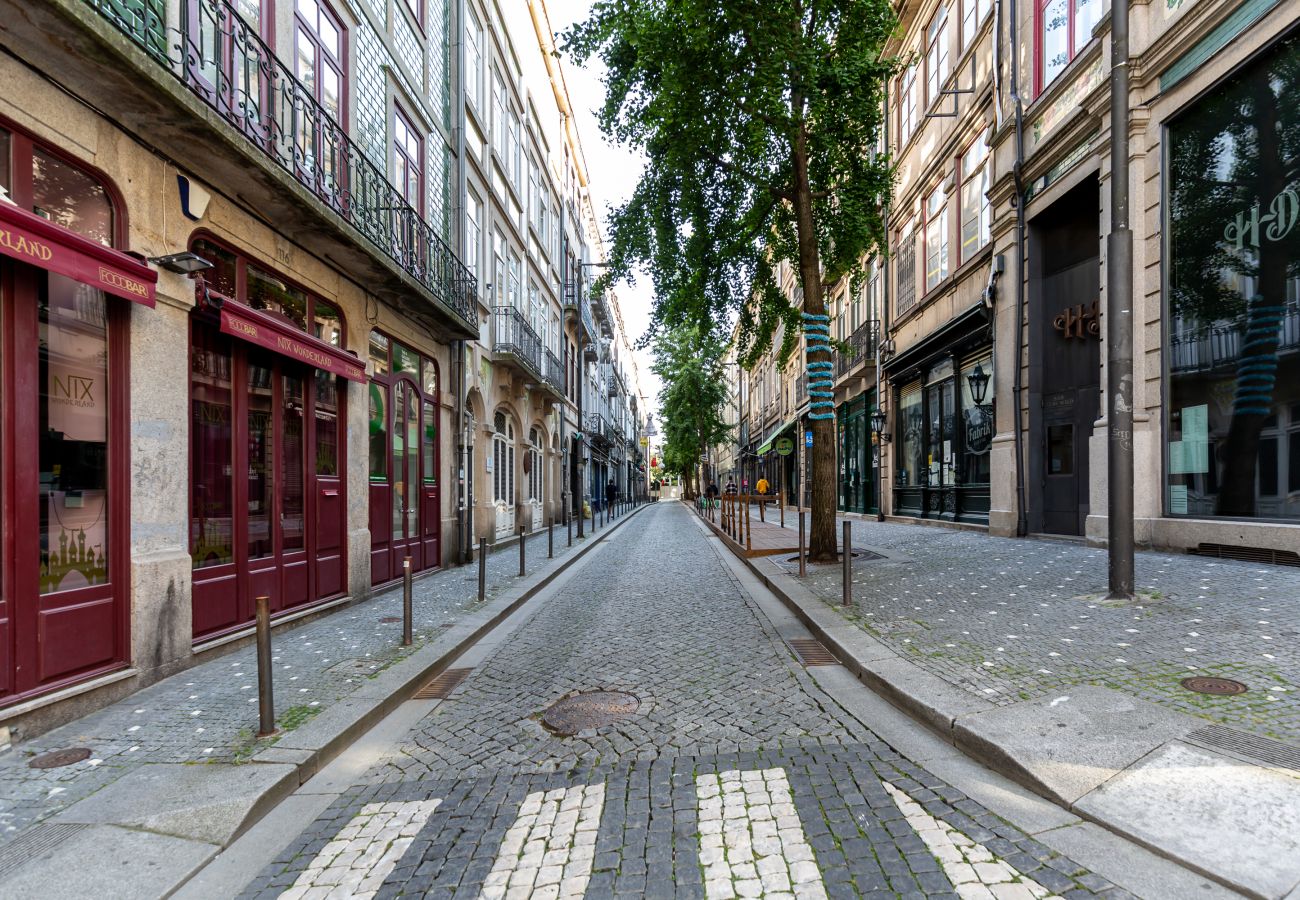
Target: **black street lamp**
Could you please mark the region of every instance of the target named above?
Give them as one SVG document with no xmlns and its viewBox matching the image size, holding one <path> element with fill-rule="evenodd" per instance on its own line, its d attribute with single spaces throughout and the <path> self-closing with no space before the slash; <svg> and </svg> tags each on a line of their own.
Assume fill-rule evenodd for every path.
<svg viewBox="0 0 1300 900">
<path fill-rule="evenodd" d="M 983 370 L 981 363 L 977 363 L 976 368 L 966 377 L 976 406 L 983 405 L 986 395 L 990 379 L 990 375 Z"/>
<path fill-rule="evenodd" d="M 891 438 L 887 431 L 887 415 L 885 411 L 879 407 L 870 415 L 871 429 L 878 442 L 889 442 Z"/>
<path fill-rule="evenodd" d="M 875 477 L 877 497 L 877 521 L 884 522 L 884 495 L 882 474 L 883 470 L 883 446 L 890 441 L 891 437 L 887 430 L 887 414 L 878 404 L 870 416 L 870 428 L 876 439 L 875 452 Z"/>
</svg>

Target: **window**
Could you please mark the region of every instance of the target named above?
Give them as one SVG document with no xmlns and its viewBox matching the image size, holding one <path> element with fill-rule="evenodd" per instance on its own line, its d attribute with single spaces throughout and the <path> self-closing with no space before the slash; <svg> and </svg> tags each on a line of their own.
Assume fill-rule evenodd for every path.
<svg viewBox="0 0 1300 900">
<path fill-rule="evenodd" d="M 295 38 L 296 75 L 336 124 L 343 125 L 345 100 L 344 30 L 336 17 L 321 0 L 297 0 Z"/>
<path fill-rule="evenodd" d="M 506 164 L 511 184 L 522 191 L 523 186 L 521 178 L 522 174 L 522 148 L 521 121 L 518 111 L 511 106 L 509 110 L 509 144 L 503 160 Z"/>
<path fill-rule="evenodd" d="M 927 31 L 926 72 L 926 107 L 935 104 L 950 72 L 949 41 L 947 7 L 941 7 L 937 12 Z"/>
<path fill-rule="evenodd" d="M 423 0 L 404 0 L 407 9 L 414 20 L 418 28 L 423 32 L 424 24 L 424 17 Z"/>
<path fill-rule="evenodd" d="M 399 108 L 394 106 L 393 159 L 393 167 L 396 186 L 403 197 L 417 213 L 423 213 L 423 168 L 421 164 L 423 142 L 419 134 Z"/>
<path fill-rule="evenodd" d="M 1168 324 L 1165 426 L 1165 507 L 1167 514 L 1300 521 L 1300 479 L 1296 479 L 1300 415 L 1300 247 L 1297 243 L 1294 172 L 1300 164 L 1300 126 L 1287 111 L 1300 91 L 1300 37 L 1292 36 L 1219 84 L 1168 125 L 1167 212 L 1169 284 L 1162 316 Z"/>
<path fill-rule="evenodd" d="M 915 129 L 917 122 L 917 68 L 914 63 L 906 69 L 899 81 L 899 147 L 905 144 Z"/>
<path fill-rule="evenodd" d="M 979 26 L 989 13 L 991 8 L 991 0 L 962 0 L 961 45 L 963 50 L 970 45 L 979 30 Z"/>
<path fill-rule="evenodd" d="M 896 314 L 901 316 L 916 304 L 916 237 L 914 229 L 914 222 L 909 221 L 898 234 L 896 256 L 897 257 L 896 268 L 897 275 Z"/>
<path fill-rule="evenodd" d="M 478 16 L 472 7 L 467 6 L 467 16 L 465 24 L 466 84 L 467 95 L 478 111 L 482 111 L 484 104 L 484 80 L 482 46 L 483 42 L 483 28 Z"/>
<path fill-rule="evenodd" d="M 925 290 L 930 291 L 949 275 L 949 263 L 948 210 L 944 190 L 941 185 L 927 197 L 924 204 Z"/>
<path fill-rule="evenodd" d="M 864 290 L 858 290 L 853 293 L 851 315 L 849 324 L 851 333 L 856 331 L 863 321 L 863 315 L 862 304 Z"/>
<path fill-rule="evenodd" d="M 964 154 L 961 161 L 960 232 L 961 237 L 960 260 L 964 262 L 972 258 L 989 241 L 991 208 L 987 195 L 989 184 L 988 149 L 982 134 Z"/>
<path fill-rule="evenodd" d="M 521 273 L 522 265 L 519 255 L 511 250 L 509 261 L 508 282 L 507 288 L 509 305 L 518 310 L 523 311 L 522 305 L 523 301 L 521 279 Z"/>
<path fill-rule="evenodd" d="M 878 321 L 881 317 L 881 275 L 879 262 L 874 260 L 870 265 L 869 277 L 867 287 L 868 298 L 867 321 Z"/>
<path fill-rule="evenodd" d="M 497 306 L 503 306 L 506 302 L 507 274 L 505 261 L 506 257 L 506 239 L 498 230 L 494 235 L 493 285 L 492 285 L 494 296 L 492 302 Z"/>
<path fill-rule="evenodd" d="M 1103 0 L 1040 0 L 1038 20 L 1039 44 L 1039 91 L 1046 88 L 1091 39 L 1093 29 L 1100 20 Z"/>
<path fill-rule="evenodd" d="M 480 279 L 480 272 L 479 268 L 482 234 L 482 203 L 471 189 L 467 194 L 465 238 L 465 262 L 467 267 L 476 279 Z"/>
<path fill-rule="evenodd" d="M 491 143 L 505 165 L 508 157 L 507 148 L 508 148 L 507 121 L 509 101 L 505 83 L 493 67 L 493 92 L 490 119 Z"/>
<path fill-rule="evenodd" d="M 541 222 L 543 206 L 541 191 L 540 172 L 536 161 L 530 152 L 528 156 L 528 187 L 527 202 L 529 207 L 528 217 L 537 229 L 540 235 L 542 231 Z"/>
<path fill-rule="evenodd" d="M 898 400 L 896 419 L 897 436 L 896 441 L 897 452 L 895 480 L 898 486 L 915 486 L 925 484 L 928 474 L 927 461 L 924 452 L 924 424 L 921 386 L 918 382 L 901 389 Z"/>
</svg>

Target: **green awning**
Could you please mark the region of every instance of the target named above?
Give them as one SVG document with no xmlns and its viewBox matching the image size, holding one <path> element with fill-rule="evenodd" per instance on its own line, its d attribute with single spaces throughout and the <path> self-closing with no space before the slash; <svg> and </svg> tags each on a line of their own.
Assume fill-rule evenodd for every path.
<svg viewBox="0 0 1300 900">
<path fill-rule="evenodd" d="M 766 443 L 759 447 L 755 454 L 760 456 L 765 454 L 770 451 L 773 442 L 770 438 Z"/>
<path fill-rule="evenodd" d="M 776 439 L 780 437 L 796 425 L 797 419 L 793 418 L 776 428 L 768 437 L 766 441 L 756 452 L 756 456 L 762 456 L 770 451 Z"/>
</svg>

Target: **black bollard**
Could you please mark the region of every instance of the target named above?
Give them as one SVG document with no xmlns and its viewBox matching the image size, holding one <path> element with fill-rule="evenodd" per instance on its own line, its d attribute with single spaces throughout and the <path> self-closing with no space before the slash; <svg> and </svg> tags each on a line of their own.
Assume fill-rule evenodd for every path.
<svg viewBox="0 0 1300 900">
<path fill-rule="evenodd" d="M 403 563 L 403 629 L 402 646 L 411 646 L 413 642 L 413 625 L 412 564 L 410 556 L 405 556 Z"/>
<path fill-rule="evenodd" d="M 842 604 L 847 607 L 852 604 L 852 583 L 851 579 L 852 569 L 851 561 L 852 557 L 851 546 L 851 524 L 846 519 L 843 523 L 842 553 L 843 557 L 842 564 L 843 572 L 842 577 L 843 583 Z"/>
<path fill-rule="evenodd" d="M 547 528 L 548 536 L 548 558 L 554 558 L 553 520 L 548 520 Z"/>
<path fill-rule="evenodd" d="M 486 537 L 481 537 L 479 544 L 478 598 L 479 602 L 483 602 L 485 598 L 486 576 L 487 542 Z"/>
<path fill-rule="evenodd" d="M 256 635 L 259 701 L 259 737 L 269 736 L 276 732 L 272 683 L 272 662 L 269 597 L 259 596 L 255 598 L 256 610 Z"/>
<path fill-rule="evenodd" d="M 799 574 L 801 578 L 806 575 L 805 533 L 805 523 L 804 512 L 801 508 L 798 512 L 799 522 Z"/>
<path fill-rule="evenodd" d="M 525 536 L 525 530 L 524 526 L 519 526 L 519 577 L 524 576 L 526 571 L 525 562 L 526 541 Z"/>
</svg>

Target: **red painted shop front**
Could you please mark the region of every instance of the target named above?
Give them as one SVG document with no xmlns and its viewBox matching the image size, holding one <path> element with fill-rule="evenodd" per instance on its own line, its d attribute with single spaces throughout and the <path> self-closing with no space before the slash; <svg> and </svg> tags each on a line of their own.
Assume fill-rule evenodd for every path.
<svg viewBox="0 0 1300 900">
<path fill-rule="evenodd" d="M 198 284 L 199 302 L 191 317 L 190 536 L 193 565 L 193 631 L 196 641 L 239 629 L 254 619 L 256 596 L 267 595 L 276 614 L 342 595 L 347 583 L 344 433 L 346 381 L 365 382 L 363 363 L 338 348 L 344 328 L 338 309 L 326 301 L 300 289 L 268 269 L 208 239 L 198 239 L 191 249 L 214 264 Z"/>
<path fill-rule="evenodd" d="M 9 704 L 126 666 L 129 646 L 129 512 L 127 324 L 132 301 L 152 308 L 156 273 L 131 256 L 113 249 L 127 233 L 115 191 L 105 178 L 0 122 L 0 197 L 0 259 L 0 559 L 0 704 Z"/>
</svg>

